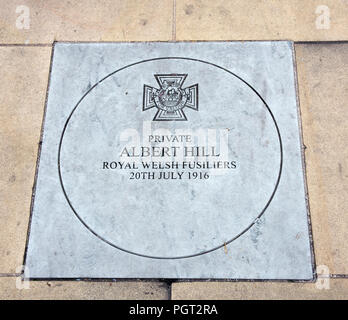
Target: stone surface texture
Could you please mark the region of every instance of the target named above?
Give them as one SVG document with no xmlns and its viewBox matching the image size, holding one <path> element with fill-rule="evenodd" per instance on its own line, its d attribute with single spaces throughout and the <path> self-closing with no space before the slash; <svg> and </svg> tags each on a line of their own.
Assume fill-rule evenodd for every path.
<svg viewBox="0 0 348 320">
<path fill-rule="evenodd" d="M 312 269 L 299 129 L 293 66 L 293 48 L 290 42 L 216 43 L 78 44 L 61 43 L 55 45 L 39 169 L 27 259 L 28 277 L 39 278 L 154 278 L 312 279 Z M 190 180 L 161 182 L 152 180 L 130 181 L 126 172 L 103 171 L 101 167 L 104 159 L 117 160 L 124 146 L 121 141 L 128 129 L 142 132 L 145 121 L 151 121 L 154 114 L 142 112 L 143 86 L 147 83 L 155 85 L 154 74 L 188 73 L 188 86 L 199 81 L 200 99 L 200 111 L 187 111 L 188 122 L 152 122 L 153 130 L 164 127 L 171 135 L 180 130 L 225 129 L 228 133 L 228 160 L 236 159 L 240 169 L 214 176 L 205 181 Z M 197 60 L 167 59 L 167 57 L 190 57 Z M 130 64 L 135 64 L 117 73 L 112 72 Z M 218 67 L 200 61 L 213 61 Z M 143 62 L 154 57 L 165 59 Z M 222 69 L 222 67 L 235 73 L 236 77 Z"/>
<path fill-rule="evenodd" d="M 37 281 L 23 282 L 20 277 L 0 277 L 0 299 L 3 300 L 90 300 L 119 300 L 123 299 L 146 300 L 167 300 L 169 291 L 167 284 L 160 282 L 153 282 L 131 281 L 127 282 L 83 281 Z"/>
<path fill-rule="evenodd" d="M 0 184 L 0 273 L 15 273 L 20 272 L 23 259 L 27 235 L 31 198 L 35 172 L 37 153 L 44 108 L 49 70 L 51 48 L 31 47 L 26 48 L 20 47 L 0 47 L 0 75 L 3 80 L 0 84 Z"/>
<path fill-rule="evenodd" d="M 308 41 L 335 41 L 348 39 L 348 23 L 346 18 L 348 13 L 348 4 L 346 0 L 309 0 L 305 1 L 299 0 L 255 0 L 247 1 L 241 0 L 227 1 L 219 0 L 215 1 L 205 0 L 194 1 L 190 0 L 176 0 L 176 40 L 281 40 Z M 331 24 L 323 29 L 322 20 L 327 13 Z"/>
<path fill-rule="evenodd" d="M 297 66 L 298 70 L 300 100 L 303 126 L 304 142 L 306 146 L 306 162 L 310 204 L 317 265 L 328 265 L 331 274 L 348 274 L 348 245 L 346 240 L 348 237 L 348 219 L 346 214 L 348 210 L 348 148 L 346 147 L 348 139 L 348 129 L 346 117 L 348 96 L 348 80 L 347 76 L 348 64 L 348 44 L 306 44 L 296 45 Z"/>
<path fill-rule="evenodd" d="M 198 1 L 176 0 L 176 19 L 174 19 L 174 1 L 134 1 L 85 1 L 79 5 L 69 1 L 23 1 L 19 3 L 1 0 L 0 23 L 0 44 L 21 44 L 22 46 L 0 47 L 0 72 L 3 80 L 0 86 L 0 151 L 1 156 L 0 187 L 0 298 L 4 299 L 57 298 L 61 299 L 78 298 L 94 299 L 111 298 L 168 298 L 166 290 L 151 296 L 153 282 L 132 283 L 94 282 L 36 281 L 30 282 L 31 290 L 16 290 L 16 277 L 4 277 L 5 274 L 13 274 L 23 262 L 36 160 L 47 85 L 51 46 L 54 40 L 67 41 L 198 40 L 257 40 L 332 41 L 348 40 L 347 0 L 269 1 Z M 304 141 L 307 147 L 306 156 L 307 175 L 316 260 L 318 265 L 327 265 L 331 274 L 347 274 L 347 219 L 346 212 L 347 184 L 345 147 L 348 136 L 345 118 L 347 95 L 348 48 L 346 43 L 295 44 L 296 52 Z M 217 282 L 173 283 L 172 298 L 232 299 L 265 298 L 309 299 L 313 298 L 334 299 L 347 298 L 347 279 L 331 279 L 330 290 L 320 290 L 312 283 L 245 282 L 233 283 Z M 318 16 L 315 12 L 318 6 L 324 4 L 330 8 L 331 29 L 316 29 L 315 22 Z M 26 5 L 30 11 L 30 29 L 20 29 L 16 28 L 16 20 L 22 13 L 16 11 L 17 5 Z M 25 43 L 35 45 L 46 42 L 47 47 L 26 47 Z"/>
<path fill-rule="evenodd" d="M 173 283 L 171 295 L 173 300 L 218 300 L 223 299 L 230 300 L 346 300 L 348 297 L 348 279 L 321 279 L 314 283 L 295 283 L 273 282 L 215 282 Z M 323 282 L 329 280 L 329 282 Z"/>
<path fill-rule="evenodd" d="M 54 41 L 145 41 L 168 40 L 172 39 L 172 0 L 149 0 L 145 1 L 137 0 L 130 1 L 116 0 L 104 0 L 100 1 L 88 0 L 82 2 L 65 0 L 61 1 L 47 0 L 49 1 L 24 0 L 19 3 L 2 0 L 0 16 L 0 43 L 32 44 L 39 43 L 50 44 Z M 27 29 L 22 19 L 27 16 L 27 11 L 30 21 Z"/>
</svg>

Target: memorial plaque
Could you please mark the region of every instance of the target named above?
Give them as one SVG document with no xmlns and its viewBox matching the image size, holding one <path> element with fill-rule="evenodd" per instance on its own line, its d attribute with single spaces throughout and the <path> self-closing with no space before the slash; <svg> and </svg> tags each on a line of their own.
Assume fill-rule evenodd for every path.
<svg viewBox="0 0 348 320">
<path fill-rule="evenodd" d="M 25 260 L 27 278 L 153 278 L 274 279 L 309 280 L 313 278 L 312 256 L 304 174 L 292 42 L 206 42 L 202 43 L 55 43 L 48 94 L 33 202 L 29 241 Z"/>
</svg>

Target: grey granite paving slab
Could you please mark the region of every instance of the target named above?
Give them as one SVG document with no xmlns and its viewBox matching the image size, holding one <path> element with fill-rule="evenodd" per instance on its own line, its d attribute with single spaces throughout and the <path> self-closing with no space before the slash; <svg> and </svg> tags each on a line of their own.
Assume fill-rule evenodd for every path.
<svg viewBox="0 0 348 320">
<path fill-rule="evenodd" d="M 287 279 L 312 280 L 313 274 L 296 92 L 292 42 L 207 42 L 203 43 L 55 43 L 41 151 L 26 260 L 28 278 L 142 278 Z"/>
</svg>

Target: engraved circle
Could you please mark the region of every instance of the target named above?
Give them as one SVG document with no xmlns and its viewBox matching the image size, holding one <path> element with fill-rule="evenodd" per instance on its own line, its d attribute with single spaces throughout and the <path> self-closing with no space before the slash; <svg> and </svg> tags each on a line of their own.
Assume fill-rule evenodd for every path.
<svg viewBox="0 0 348 320">
<path fill-rule="evenodd" d="M 265 212 L 270 204 L 277 190 L 281 178 L 283 159 L 283 152 L 281 136 L 278 125 L 270 108 L 260 94 L 247 82 L 236 74 L 225 68 L 209 62 L 197 59 L 181 57 L 163 57 L 144 60 L 125 66 L 109 74 L 89 89 L 81 98 L 75 106 L 67 119 L 61 134 L 58 151 L 58 173 L 63 193 L 71 209 L 82 224 L 92 233 L 101 240 L 113 247 L 128 253 L 148 258 L 161 259 L 179 259 L 192 257 L 208 253 L 223 247 L 235 240 L 248 231 Z M 70 198 L 71 194 L 67 190 L 68 185 L 64 181 L 62 154 L 62 150 L 64 142 L 64 138 L 68 127 L 73 115 L 84 100 L 96 87 L 101 85 L 106 80 L 122 71 L 132 67 L 150 62 L 162 61 L 168 60 L 185 61 L 199 63 L 213 67 L 225 72 L 239 81 L 250 90 L 257 98 L 265 109 L 273 124 L 275 131 L 275 135 L 278 141 L 278 146 L 279 166 L 276 171 L 276 178 L 274 182 L 274 186 L 263 207 L 255 215 L 253 221 L 237 234 L 220 244 L 191 254 L 165 256 L 163 255 L 154 255 L 148 254 L 134 250 L 130 250 L 123 246 L 117 244 L 103 236 L 91 226 L 76 208 Z M 182 97 L 182 94 L 179 99 L 175 92 L 170 92 L 172 94 L 169 105 L 177 105 Z M 73 188 L 69 186 L 71 192 Z"/>
</svg>

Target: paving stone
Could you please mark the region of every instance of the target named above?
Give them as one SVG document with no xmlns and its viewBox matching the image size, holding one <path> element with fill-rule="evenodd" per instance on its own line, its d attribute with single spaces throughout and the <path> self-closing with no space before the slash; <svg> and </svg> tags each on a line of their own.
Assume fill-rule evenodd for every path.
<svg viewBox="0 0 348 320">
<path fill-rule="evenodd" d="M 307 148 L 306 153 L 307 174 L 312 223 L 313 227 L 314 243 L 317 265 L 327 265 L 331 274 L 348 274 L 348 218 L 347 214 L 348 210 L 348 152 L 347 144 L 348 138 L 348 128 L 345 117 L 347 110 L 348 93 L 347 89 L 348 85 L 347 71 L 348 67 L 348 43 L 338 43 L 334 44 L 296 44 L 296 51 L 301 111 L 302 115 L 304 142 Z"/>
<path fill-rule="evenodd" d="M 0 273 L 15 273 L 17 268 L 23 264 L 23 259 L 30 213 L 30 206 L 35 170 L 40 132 L 43 115 L 48 77 L 51 47 L 0 47 L 0 75 L 2 80 L 0 86 L 0 168 Z"/>
<path fill-rule="evenodd" d="M 348 40 L 348 1 L 344 0 L 308 0 L 304 1 L 300 0 L 252 0 L 248 1 L 242 0 L 227 1 L 221 0 L 214 1 L 206 0 L 176 0 L 176 40 L 282 40 L 309 41 Z M 316 24 L 317 20 L 320 28 L 324 27 L 322 17 L 327 13 L 319 6 L 326 5 L 330 11 L 330 29 L 318 29 Z"/>
<path fill-rule="evenodd" d="M 231 300 L 239 299 L 262 300 L 278 299 L 283 300 L 306 300 L 319 299 L 337 300 L 341 299 L 345 301 L 348 297 L 348 279 L 321 279 L 316 283 L 305 283 L 263 282 L 201 282 L 173 283 L 171 292 L 173 300 L 187 299 L 188 300 L 194 299 L 201 300 L 218 300 L 222 299 Z"/>
<path fill-rule="evenodd" d="M 169 299 L 168 293 L 169 291 L 167 284 L 160 282 L 152 282 L 130 281 L 125 282 L 83 281 L 36 281 L 24 282 L 18 277 L 0 277 L 0 300 L 8 300 L 21 299 L 29 300 L 74 300 L 78 299 L 89 300 L 119 300 L 123 299 L 146 300 L 165 300 Z"/>
<path fill-rule="evenodd" d="M 53 0 L 47 1 L 23 0 L 18 3 L 1 0 L 0 24 L 1 28 L 0 35 L 0 43 L 51 43 L 55 40 L 60 41 L 134 41 L 167 40 L 172 39 L 172 12 L 173 4 L 171 0 L 149 0 L 145 1 L 139 0 L 128 1 L 116 0 L 105 0 L 101 1 L 91 0 L 80 2 L 64 0 L 58 2 Z M 30 21 L 27 26 L 24 20 L 28 12 Z"/>
</svg>

